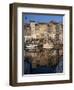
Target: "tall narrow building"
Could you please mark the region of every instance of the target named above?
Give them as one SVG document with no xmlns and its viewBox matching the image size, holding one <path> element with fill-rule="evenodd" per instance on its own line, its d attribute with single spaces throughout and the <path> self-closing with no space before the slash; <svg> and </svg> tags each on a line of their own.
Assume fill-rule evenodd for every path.
<svg viewBox="0 0 74 90">
<path fill-rule="evenodd" d="M 33 38 L 36 38 L 35 31 L 35 21 L 30 21 L 31 32 L 31 36 L 33 36 Z"/>
</svg>

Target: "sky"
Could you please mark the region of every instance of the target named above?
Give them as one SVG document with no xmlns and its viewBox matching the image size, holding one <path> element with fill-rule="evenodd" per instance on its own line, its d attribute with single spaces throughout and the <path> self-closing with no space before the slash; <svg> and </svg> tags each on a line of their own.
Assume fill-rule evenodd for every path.
<svg viewBox="0 0 74 90">
<path fill-rule="evenodd" d="M 43 15 L 38 14 L 34 14 L 30 13 L 32 14 L 28 13 L 24 13 L 26 14 L 23 14 L 24 23 L 29 23 L 31 20 L 36 22 L 37 23 L 47 23 L 51 21 L 58 22 L 58 23 L 62 23 L 63 21 L 63 15 L 49 15 L 51 14 L 47 15 L 45 15 L 41 14 Z"/>
</svg>

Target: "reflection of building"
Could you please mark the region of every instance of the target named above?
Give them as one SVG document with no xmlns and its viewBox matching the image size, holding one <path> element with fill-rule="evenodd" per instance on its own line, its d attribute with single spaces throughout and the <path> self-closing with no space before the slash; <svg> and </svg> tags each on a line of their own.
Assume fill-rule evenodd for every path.
<svg viewBox="0 0 74 90">
<path fill-rule="evenodd" d="M 54 44 L 53 44 L 55 40 L 56 43 L 57 39 L 60 43 L 61 44 L 63 44 L 63 25 L 59 23 L 54 22 L 52 21 L 48 23 L 37 23 L 34 21 L 30 21 L 30 22 L 28 25 L 27 22 L 24 26 L 24 33 L 25 41 L 24 39 L 27 48 L 29 49 L 27 53 L 25 54 L 33 59 L 31 59 L 32 61 L 32 66 L 35 67 L 39 65 L 48 65 L 49 61 L 49 56 L 54 55 L 52 56 L 56 56 L 56 52 L 57 54 L 56 50 L 53 50 L 51 55 L 50 49 L 54 48 Z M 59 49 L 60 56 L 63 51 L 63 49 L 62 49 L 60 51 Z M 41 50 L 43 49 L 44 51 L 40 51 L 41 48 Z M 56 60 L 55 57 L 54 60 Z M 55 38 L 57 37 L 58 39 Z"/>
</svg>

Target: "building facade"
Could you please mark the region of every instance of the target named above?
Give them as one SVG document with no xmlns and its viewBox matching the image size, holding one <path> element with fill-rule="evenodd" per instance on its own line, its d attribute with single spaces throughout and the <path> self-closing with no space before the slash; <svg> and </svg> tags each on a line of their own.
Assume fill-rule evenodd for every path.
<svg viewBox="0 0 74 90">
<path fill-rule="evenodd" d="M 31 59 L 32 63 L 32 67 L 34 68 L 38 66 L 44 65 L 48 66 L 48 65 L 50 62 L 50 57 L 52 57 L 52 54 L 54 58 L 57 54 L 56 49 L 52 51 L 50 50 L 54 48 L 54 44 L 57 45 L 55 44 L 58 40 L 60 44 L 63 44 L 63 25 L 52 21 L 48 23 L 37 23 L 34 21 L 30 21 L 30 22 L 29 24 L 25 24 L 24 31 L 25 45 L 28 41 L 28 44 L 26 46 L 28 50 L 26 54 L 27 57 L 28 55 Z M 59 51 L 60 54 L 58 55 L 61 55 L 63 51 L 62 52 L 63 48 L 62 50 L 63 46 Z M 54 62 L 57 62 L 56 59 L 52 59 L 56 61 Z M 25 51 L 26 53 L 26 48 Z M 57 40 L 56 38 L 57 36 Z"/>
</svg>

